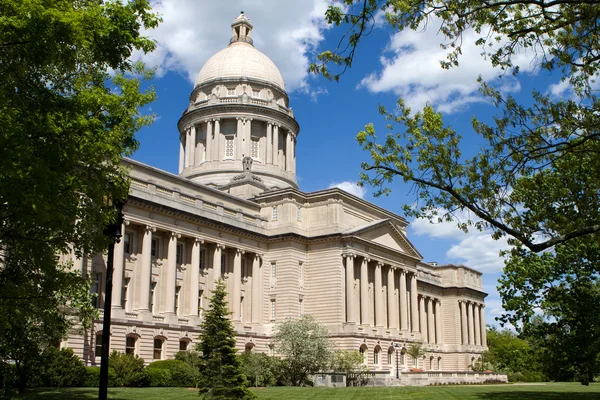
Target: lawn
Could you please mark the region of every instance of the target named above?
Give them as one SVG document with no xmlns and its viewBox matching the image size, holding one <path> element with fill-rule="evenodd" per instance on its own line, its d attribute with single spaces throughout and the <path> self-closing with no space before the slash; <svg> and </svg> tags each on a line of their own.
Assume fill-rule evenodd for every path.
<svg viewBox="0 0 600 400">
<path fill-rule="evenodd" d="M 528 384 L 472 386 L 404 387 L 327 388 L 294 388 L 290 387 L 254 389 L 258 399 L 273 400 L 291 399 L 362 400 L 413 399 L 425 400 L 438 399 L 477 400 L 483 399 L 502 400 L 539 399 L 562 400 L 585 400 L 600 399 L 600 384 L 592 384 L 588 388 L 577 383 L 542 383 L 540 384 Z M 189 399 L 197 399 L 198 395 L 195 390 L 179 388 L 110 388 L 109 393 L 109 398 L 115 400 L 145 400 L 158 399 L 162 400 Z M 76 388 L 74 389 L 39 389 L 14 398 L 21 400 L 58 400 L 93 399 L 97 398 L 97 389 L 87 388 Z"/>
</svg>

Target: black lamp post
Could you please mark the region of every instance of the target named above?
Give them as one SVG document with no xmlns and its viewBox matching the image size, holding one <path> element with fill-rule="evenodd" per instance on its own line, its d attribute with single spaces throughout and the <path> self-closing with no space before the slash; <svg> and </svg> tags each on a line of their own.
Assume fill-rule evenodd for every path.
<svg viewBox="0 0 600 400">
<path fill-rule="evenodd" d="M 399 379 L 399 347 L 398 343 L 395 343 L 394 345 L 396 353 L 396 379 Z"/>
<path fill-rule="evenodd" d="M 107 400 L 108 380 L 108 369 L 109 347 L 111 318 L 112 300 L 112 285 L 115 243 L 119 243 L 122 236 L 121 228 L 123 221 L 122 209 L 124 204 L 121 202 L 114 202 L 108 196 L 106 199 L 106 207 L 114 209 L 117 213 L 117 217 L 115 221 L 107 226 L 104 230 L 104 234 L 109 238 L 108 252 L 106 265 L 107 269 L 106 273 L 103 322 L 102 346 L 98 400 Z"/>
</svg>

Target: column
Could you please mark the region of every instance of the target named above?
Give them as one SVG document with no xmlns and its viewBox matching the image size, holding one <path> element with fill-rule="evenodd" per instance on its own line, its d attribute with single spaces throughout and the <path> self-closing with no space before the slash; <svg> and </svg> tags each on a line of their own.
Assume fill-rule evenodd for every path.
<svg viewBox="0 0 600 400">
<path fill-rule="evenodd" d="M 271 122 L 267 122 L 266 141 L 265 151 L 266 153 L 266 163 L 268 164 L 272 164 L 273 162 L 273 155 L 272 140 L 273 136 L 272 133 L 273 129 L 273 125 Z"/>
<path fill-rule="evenodd" d="M 233 321 L 240 321 L 241 292 L 241 259 L 244 251 L 240 249 L 237 249 L 235 254 L 233 266 L 233 281 L 231 286 L 232 292 L 231 294 L 232 300 Z"/>
<path fill-rule="evenodd" d="M 213 147 L 213 142 L 212 127 L 213 125 L 211 120 L 206 120 L 206 161 L 213 161 L 213 153 L 212 155 Z"/>
<path fill-rule="evenodd" d="M 468 332 L 469 338 L 468 343 L 471 345 L 475 344 L 474 337 L 474 333 L 473 304 L 469 302 L 468 304 L 467 302 L 468 322 Z"/>
<path fill-rule="evenodd" d="M 125 220 L 121 226 L 121 233 L 122 235 L 118 243 L 115 244 L 114 252 L 113 269 L 114 267 L 113 274 L 112 299 L 112 308 L 121 308 L 122 293 L 124 270 L 124 236 L 127 223 Z"/>
<path fill-rule="evenodd" d="M 234 155 L 234 159 L 238 160 L 242 160 L 243 156 L 243 151 L 244 129 L 244 122 L 243 118 L 238 117 L 237 119 L 236 117 L 237 122 L 236 133 L 236 141 Z"/>
<path fill-rule="evenodd" d="M 485 317 L 485 305 L 481 304 L 479 308 L 480 308 L 480 322 L 481 328 L 480 326 L 481 332 L 481 342 L 482 346 L 487 347 L 487 335 Z"/>
<path fill-rule="evenodd" d="M 436 343 L 438 344 L 442 344 L 443 339 L 442 338 L 442 329 L 441 308 L 441 303 L 438 299 L 436 302 L 435 300 L 435 321 Z"/>
<path fill-rule="evenodd" d="M 190 132 L 189 127 L 187 127 L 184 132 L 185 138 L 185 153 L 184 164 L 184 168 L 186 168 L 189 166 L 190 152 L 191 152 L 190 147 L 191 147 Z"/>
<path fill-rule="evenodd" d="M 291 172 L 291 168 L 292 152 L 291 147 L 292 147 L 291 143 L 292 139 L 292 132 L 287 130 L 286 135 L 286 147 L 285 154 L 286 168 L 285 166 L 286 171 Z"/>
<path fill-rule="evenodd" d="M 151 270 L 151 255 L 152 233 L 156 231 L 156 228 L 151 226 L 146 226 L 142 244 L 142 251 L 141 266 L 139 290 L 139 303 L 138 310 L 149 312 L 149 298 L 150 292 Z"/>
<path fill-rule="evenodd" d="M 375 322 L 375 326 L 379 327 L 383 327 L 386 325 L 385 323 L 383 294 L 382 279 L 382 270 L 383 264 L 378 262 L 375 268 L 374 287 L 374 304 L 376 321 Z"/>
<path fill-rule="evenodd" d="M 292 166 L 291 171 L 294 175 L 296 172 L 296 148 L 297 140 L 296 136 L 293 136 L 292 141 Z"/>
<path fill-rule="evenodd" d="M 179 162 L 179 166 L 178 170 L 180 174 L 181 174 L 184 168 L 185 154 L 185 137 L 183 133 L 180 133 L 180 143 Z"/>
<path fill-rule="evenodd" d="M 351 323 L 357 323 L 354 304 L 355 304 L 354 287 L 354 254 L 345 254 L 346 264 L 346 322 Z"/>
<path fill-rule="evenodd" d="M 201 244 L 203 244 L 203 240 L 199 238 L 195 238 L 193 244 L 191 257 L 190 276 L 189 306 L 189 315 L 192 317 L 196 317 L 199 315 L 198 313 L 199 303 L 198 305 L 199 297 L 199 273 L 201 250 Z"/>
<path fill-rule="evenodd" d="M 369 325 L 369 304 L 368 281 L 368 265 L 369 259 L 363 257 L 361 266 L 360 287 L 360 295 L 361 317 L 361 324 L 365 325 Z"/>
<path fill-rule="evenodd" d="M 221 278 L 222 272 L 222 268 L 221 261 L 222 249 L 225 247 L 221 244 L 216 244 L 214 249 L 213 258 L 213 262 L 212 281 L 209 286 L 211 289 L 215 287 L 215 282 Z"/>
<path fill-rule="evenodd" d="M 394 268 L 391 266 L 388 267 L 387 282 L 387 290 L 388 312 L 388 328 L 392 329 L 393 328 L 398 329 L 398 312 L 397 308 L 398 302 L 396 295 L 395 281 L 395 277 Z"/>
<path fill-rule="evenodd" d="M 428 298 L 427 308 L 428 324 L 428 342 L 431 343 L 435 343 L 435 332 L 436 334 L 434 323 L 434 319 L 433 304 L 434 302 L 432 298 Z"/>
<path fill-rule="evenodd" d="M 262 297 L 260 293 L 262 284 L 262 277 L 260 273 L 260 254 L 255 254 L 252 267 L 252 323 L 260 323 L 260 312 L 262 304 Z"/>
<path fill-rule="evenodd" d="M 420 327 L 421 337 L 424 343 L 428 342 L 427 327 L 427 322 L 425 308 L 425 299 L 422 295 L 419 298 L 419 307 L 420 323 Z"/>
<path fill-rule="evenodd" d="M 243 153 L 246 157 L 251 155 L 250 149 L 251 145 L 251 134 L 252 118 L 247 118 L 244 122 L 244 142 Z"/>
<path fill-rule="evenodd" d="M 480 316 L 479 305 L 475 303 L 474 308 L 474 326 L 475 332 L 474 339 L 475 337 L 474 343 L 475 345 L 480 346 L 481 346 L 481 333 Z"/>
<path fill-rule="evenodd" d="M 279 166 L 279 136 L 279 127 L 278 125 L 274 125 L 273 136 L 273 160 L 272 160 L 274 165 Z"/>
<path fill-rule="evenodd" d="M 213 120 L 214 124 L 214 130 L 213 151 L 213 161 L 220 161 L 221 157 L 220 156 L 221 145 L 220 143 L 221 139 L 220 124 L 220 118 L 219 120 L 218 118 Z"/>
<path fill-rule="evenodd" d="M 466 306 L 466 302 L 462 301 L 459 301 L 459 305 L 461 314 L 461 322 L 462 344 L 467 346 L 468 342 L 468 330 L 467 325 L 468 327 L 467 315 Z"/>
<path fill-rule="evenodd" d="M 417 291 L 417 278 L 415 274 L 411 274 L 410 278 L 412 279 L 410 283 L 411 287 L 411 332 L 419 332 L 419 319 Z"/>
<path fill-rule="evenodd" d="M 168 247 L 167 262 L 165 300 L 163 303 L 165 307 L 163 311 L 168 314 L 174 314 L 175 310 L 175 297 L 176 275 L 177 269 L 176 265 L 177 243 L 177 239 L 181 236 L 177 233 L 171 231 Z"/>
<path fill-rule="evenodd" d="M 196 164 L 196 127 L 195 125 L 191 125 L 190 130 L 190 150 L 189 163 L 191 167 L 195 166 Z"/>
<path fill-rule="evenodd" d="M 406 276 L 406 270 L 400 270 L 399 282 L 400 286 L 399 292 L 400 302 L 399 300 L 400 308 L 400 329 L 404 331 L 408 331 L 408 310 L 407 299 Z"/>
</svg>

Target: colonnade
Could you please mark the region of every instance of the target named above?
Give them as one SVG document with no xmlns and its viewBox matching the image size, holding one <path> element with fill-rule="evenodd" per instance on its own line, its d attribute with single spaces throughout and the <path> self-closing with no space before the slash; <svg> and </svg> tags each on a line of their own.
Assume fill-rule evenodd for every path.
<svg viewBox="0 0 600 400">
<path fill-rule="evenodd" d="M 483 304 L 470 301 L 459 300 L 461 337 L 461 342 L 463 345 L 467 345 L 487 346 L 485 314 L 484 310 L 485 305 Z"/>
<path fill-rule="evenodd" d="M 441 303 L 439 299 L 417 294 L 417 278 L 415 274 L 401 268 L 376 261 L 372 261 L 367 257 L 350 254 L 343 254 L 345 261 L 345 278 L 346 322 L 354 324 L 416 332 L 420 332 L 423 341 L 427 343 L 442 343 Z M 384 292 L 383 278 L 384 270 L 387 275 L 386 287 Z M 359 264 L 359 272 L 355 273 L 356 264 Z M 369 276 L 373 276 L 372 285 L 369 280 Z"/>
<path fill-rule="evenodd" d="M 229 135 L 224 135 L 221 130 L 222 118 L 207 119 L 198 124 L 193 124 L 185 128 L 180 137 L 179 174 L 186 168 L 198 166 L 205 162 L 212 162 L 227 159 L 241 160 L 245 155 L 261 161 L 266 164 L 276 166 L 286 171 L 295 173 L 295 159 L 296 135 L 292 131 L 282 128 L 281 124 L 270 121 L 255 121 L 264 123 L 266 129 L 257 136 L 252 136 L 252 130 L 253 118 L 247 117 L 236 117 L 236 132 Z M 230 135 L 233 139 L 226 139 Z M 264 145 L 263 151 L 259 148 Z"/>
</svg>

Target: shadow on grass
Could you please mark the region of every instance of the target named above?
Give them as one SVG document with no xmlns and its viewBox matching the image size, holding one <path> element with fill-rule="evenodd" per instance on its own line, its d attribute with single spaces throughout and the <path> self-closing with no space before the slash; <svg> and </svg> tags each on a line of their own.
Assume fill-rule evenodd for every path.
<svg viewBox="0 0 600 400">
<path fill-rule="evenodd" d="M 67 389 L 61 388 L 43 388 L 41 389 L 37 389 L 29 390 L 13 398 L 21 400 L 42 400 L 40 399 L 49 400 L 90 400 L 98 398 L 98 388 L 71 388 Z M 109 398 L 112 400 L 130 400 L 124 394 L 115 394 L 109 390 Z"/>
<path fill-rule="evenodd" d="M 568 393 L 564 392 L 542 391 L 517 391 L 505 392 L 500 391 L 496 392 L 491 392 L 481 393 L 473 397 L 480 399 L 493 400 L 520 400 L 524 399 L 563 400 L 598 400 L 600 396 L 598 392 L 583 393 L 573 392 Z"/>
</svg>

